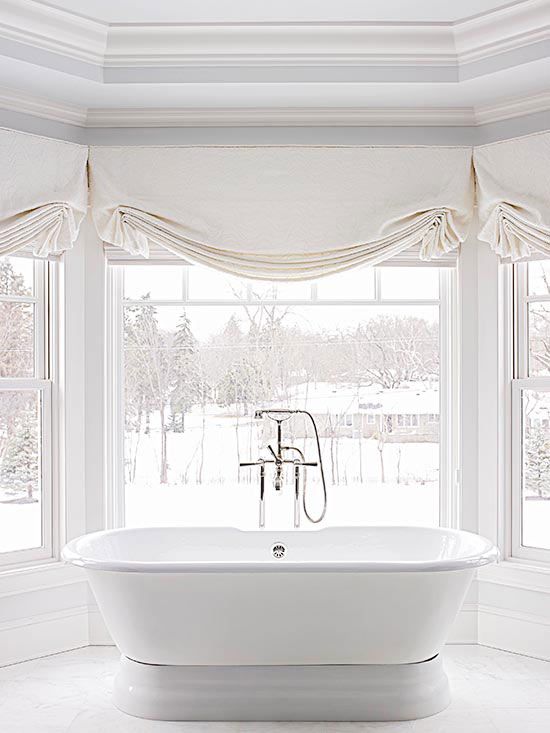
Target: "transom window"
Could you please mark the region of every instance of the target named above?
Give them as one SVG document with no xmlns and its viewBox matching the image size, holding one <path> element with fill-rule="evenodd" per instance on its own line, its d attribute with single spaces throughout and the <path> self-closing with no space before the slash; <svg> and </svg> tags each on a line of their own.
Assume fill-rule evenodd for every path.
<svg viewBox="0 0 550 733">
<path fill-rule="evenodd" d="M 51 384 L 49 380 L 49 343 L 47 323 L 48 281 L 48 263 L 22 257 L 0 257 L 0 563 L 19 563 L 51 557 L 52 550 L 51 473 L 50 461 L 51 423 Z"/>
<path fill-rule="evenodd" d="M 239 462 L 259 458 L 273 438 L 274 423 L 254 419 L 255 407 L 295 407 L 309 410 L 318 422 L 330 500 L 325 524 L 450 524 L 454 453 L 453 368 L 452 321 L 454 280 L 453 268 L 392 267 L 359 269 L 314 282 L 278 283 L 247 281 L 199 266 L 136 264 L 110 265 L 110 420 L 112 524 L 131 526 L 156 525 L 223 525 L 257 529 L 258 474 L 255 468 L 239 468 Z M 292 527 L 292 493 L 290 472 L 285 491 L 275 494 L 268 479 L 266 527 Z M 315 459 L 315 444 L 306 422 L 296 417 L 283 425 L 288 439 L 311 460 Z M 313 514 L 320 507 L 321 493 L 317 470 L 309 468 L 307 479 Z"/>
</svg>

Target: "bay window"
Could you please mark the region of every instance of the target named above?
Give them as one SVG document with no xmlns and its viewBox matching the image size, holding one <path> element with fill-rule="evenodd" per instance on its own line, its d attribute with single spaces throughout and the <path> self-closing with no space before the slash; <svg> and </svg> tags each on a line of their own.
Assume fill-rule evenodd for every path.
<svg viewBox="0 0 550 733">
<path fill-rule="evenodd" d="M 254 469 L 239 469 L 239 461 L 257 458 L 272 437 L 273 423 L 253 419 L 255 406 L 297 407 L 309 410 L 318 422 L 329 492 L 328 524 L 453 524 L 455 513 L 456 414 L 453 325 L 455 274 L 453 267 L 396 267 L 362 268 L 312 282 L 276 283 L 242 280 L 204 267 L 181 264 L 114 264 L 109 265 L 108 429 L 111 524 L 122 526 L 165 525 L 224 525 L 256 529 L 258 477 Z M 267 527 L 290 527 L 292 491 L 268 492 Z M 284 424 L 288 438 L 314 460 L 316 447 L 306 422 L 297 417 Z M 313 514 L 321 497 L 316 469 L 309 469 L 307 479 Z"/>
<path fill-rule="evenodd" d="M 0 564 L 22 563 L 52 557 L 51 439 L 51 385 L 49 370 L 49 347 L 48 308 L 50 284 L 49 263 L 21 256 L 0 258 Z"/>
</svg>

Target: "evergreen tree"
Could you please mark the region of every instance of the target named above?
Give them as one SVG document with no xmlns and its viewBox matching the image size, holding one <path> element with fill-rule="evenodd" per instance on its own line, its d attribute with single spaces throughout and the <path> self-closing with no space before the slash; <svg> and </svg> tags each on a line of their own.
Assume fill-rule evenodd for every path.
<svg viewBox="0 0 550 733">
<path fill-rule="evenodd" d="M 524 473 L 525 489 L 536 496 L 545 498 L 550 497 L 550 441 L 547 435 L 541 428 L 535 427 L 530 427 L 526 437 L 524 453 Z"/>
<path fill-rule="evenodd" d="M 253 405 L 265 399 L 266 389 L 262 372 L 260 366 L 247 357 L 243 357 L 229 366 L 218 385 L 218 403 L 223 406 L 242 405 L 244 415 L 248 412 L 249 405 Z"/>
<path fill-rule="evenodd" d="M 11 301 L 0 301 L 0 377 L 25 377 L 33 374 L 33 315 L 32 308 L 25 304 Z M 23 296 L 32 294 L 25 285 L 24 277 L 17 273 L 9 259 L 0 258 L 0 294 L 5 295 Z"/>
<path fill-rule="evenodd" d="M 172 414 L 171 419 L 171 427 L 173 431 L 183 433 L 185 429 L 185 416 L 194 404 L 201 401 L 201 394 L 198 363 L 197 358 L 197 342 L 192 333 L 190 320 L 184 310 L 178 321 L 173 343 L 174 349 L 174 381 L 170 401 Z"/>
<path fill-rule="evenodd" d="M 38 439 L 36 417 L 31 410 L 27 409 L 20 417 L 17 427 L 10 439 L 1 467 L 1 477 L 4 484 L 12 487 L 26 490 L 28 499 L 33 499 L 33 491 L 38 482 Z"/>
</svg>

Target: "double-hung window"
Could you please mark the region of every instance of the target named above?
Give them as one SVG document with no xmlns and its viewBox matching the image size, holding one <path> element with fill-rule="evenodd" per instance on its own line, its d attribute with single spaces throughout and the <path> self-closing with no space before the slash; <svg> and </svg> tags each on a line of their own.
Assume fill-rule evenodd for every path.
<svg viewBox="0 0 550 733">
<path fill-rule="evenodd" d="M 359 269 L 313 282 L 277 283 L 245 281 L 202 267 L 177 262 L 116 264 L 109 264 L 108 430 L 111 524 L 115 526 L 167 525 L 257 527 L 258 472 L 255 468 L 239 468 L 239 461 L 256 460 L 273 440 L 274 423 L 254 419 L 255 407 L 302 408 L 310 411 L 318 423 L 329 495 L 326 524 L 389 524 L 452 525 L 455 521 L 456 408 L 453 333 L 455 272 L 453 267 L 391 266 Z M 286 491 L 267 493 L 267 527 L 289 528 L 292 515 L 292 491 L 289 483 Z M 316 445 L 306 422 L 295 417 L 284 424 L 285 440 L 302 449 L 309 461 L 316 459 Z M 316 470 L 307 471 L 307 491 L 313 515 L 319 508 L 321 494 Z"/>
<path fill-rule="evenodd" d="M 51 427 L 52 421 L 48 313 L 50 282 L 49 273 L 50 263 L 26 257 L 0 257 L 0 564 L 9 565 L 41 560 L 52 557 Z"/>
<path fill-rule="evenodd" d="M 513 266 L 514 293 L 514 349 L 512 391 L 512 486 L 511 494 L 512 556 L 539 561 L 550 561 L 550 260 L 534 260 Z"/>
</svg>

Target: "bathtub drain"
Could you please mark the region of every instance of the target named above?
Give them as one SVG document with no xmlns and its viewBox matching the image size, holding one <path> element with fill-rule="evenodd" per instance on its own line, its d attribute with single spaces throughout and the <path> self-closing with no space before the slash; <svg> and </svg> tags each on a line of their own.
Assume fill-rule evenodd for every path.
<svg viewBox="0 0 550 733">
<path fill-rule="evenodd" d="M 272 554 L 275 558 L 280 559 L 284 557 L 286 553 L 286 549 L 287 549 L 285 545 L 281 543 L 276 543 L 271 547 Z"/>
</svg>

